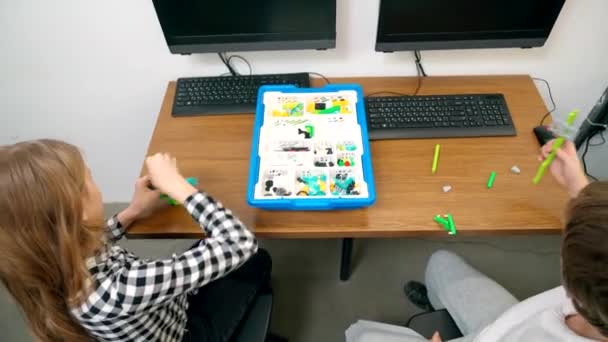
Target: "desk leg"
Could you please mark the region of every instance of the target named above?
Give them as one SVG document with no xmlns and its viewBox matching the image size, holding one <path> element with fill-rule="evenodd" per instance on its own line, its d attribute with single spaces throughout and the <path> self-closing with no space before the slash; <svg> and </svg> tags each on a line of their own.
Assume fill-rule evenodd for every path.
<svg viewBox="0 0 608 342">
<path fill-rule="evenodd" d="M 353 238 L 344 238 L 342 241 L 342 253 L 341 257 L 340 276 L 340 281 L 345 281 L 349 280 L 351 273 L 351 260 L 352 254 Z"/>
</svg>

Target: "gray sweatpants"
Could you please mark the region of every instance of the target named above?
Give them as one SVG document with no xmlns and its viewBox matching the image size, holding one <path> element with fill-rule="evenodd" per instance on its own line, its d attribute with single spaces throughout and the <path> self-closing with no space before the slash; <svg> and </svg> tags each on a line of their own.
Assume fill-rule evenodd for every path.
<svg viewBox="0 0 608 342">
<path fill-rule="evenodd" d="M 446 308 L 465 337 L 455 340 L 460 342 L 473 341 L 480 331 L 495 320 L 508 309 L 519 301 L 500 285 L 475 269 L 467 263 L 460 256 L 447 251 L 441 250 L 434 253 L 429 260 L 425 274 L 425 281 L 428 291 L 429 298 L 434 308 L 439 309 Z"/>
<path fill-rule="evenodd" d="M 425 281 L 428 291 L 429 298 L 434 308 L 439 309 L 446 308 L 465 337 L 450 341 L 452 342 L 469 342 L 474 341 L 480 331 L 495 320 L 504 312 L 518 302 L 509 292 L 497 283 L 475 269 L 457 255 L 447 251 L 441 250 L 434 253 L 428 262 L 425 274 Z M 347 342 L 361 342 L 392 341 L 409 342 L 416 342 L 427 341 L 422 336 L 407 328 L 366 321 L 359 321 L 346 331 Z"/>
</svg>

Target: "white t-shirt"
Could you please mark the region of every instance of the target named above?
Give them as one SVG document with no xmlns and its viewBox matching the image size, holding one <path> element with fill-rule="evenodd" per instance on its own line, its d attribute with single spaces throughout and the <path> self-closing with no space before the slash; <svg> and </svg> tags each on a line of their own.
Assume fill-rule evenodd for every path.
<svg viewBox="0 0 608 342">
<path fill-rule="evenodd" d="M 582 337 L 570 330 L 566 324 L 566 317 L 576 313 L 574 308 L 563 287 L 560 287 L 547 291 L 516 304 L 504 313 L 493 323 L 486 328 L 475 338 L 475 342 L 513 342 L 517 341 L 552 342 L 590 342 L 594 340 Z"/>
<path fill-rule="evenodd" d="M 576 313 L 574 308 L 563 287 L 558 287 L 523 301 L 513 306 L 483 330 L 476 336 L 467 336 L 452 341 L 496 342 L 597 342 L 597 341 L 582 337 L 570 330 L 566 324 L 566 317 Z M 360 320 L 348 328 L 346 332 L 346 342 L 427 342 L 429 341 L 409 328 L 374 322 Z"/>
</svg>

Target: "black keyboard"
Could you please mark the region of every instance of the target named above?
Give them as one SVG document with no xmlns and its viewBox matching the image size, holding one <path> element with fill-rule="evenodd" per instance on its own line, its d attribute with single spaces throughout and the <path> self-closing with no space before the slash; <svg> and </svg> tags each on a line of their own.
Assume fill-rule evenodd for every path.
<svg viewBox="0 0 608 342">
<path fill-rule="evenodd" d="M 475 94 L 473 95 L 403 96 L 377 97 L 370 97 L 365 99 L 369 138 L 373 140 L 413 138 L 463 137 L 500 136 L 512 136 L 516 134 L 512 119 L 504 98 L 503 94 Z"/>
<path fill-rule="evenodd" d="M 263 85 L 294 85 L 300 87 L 310 87 L 309 73 L 294 73 L 292 74 L 277 74 L 242 76 L 209 77 L 183 78 L 178 79 L 175 97 L 172 112 L 172 116 L 189 116 L 221 114 L 254 113 L 256 106 L 258 88 Z"/>
</svg>

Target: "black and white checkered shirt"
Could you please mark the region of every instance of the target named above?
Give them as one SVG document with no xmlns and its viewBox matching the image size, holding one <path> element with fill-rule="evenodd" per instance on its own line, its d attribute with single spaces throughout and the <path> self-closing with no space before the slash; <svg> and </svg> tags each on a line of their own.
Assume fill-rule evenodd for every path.
<svg viewBox="0 0 608 342">
<path fill-rule="evenodd" d="M 87 266 L 92 276 L 94 290 L 80 306 L 72 309 L 72 313 L 91 336 L 101 341 L 181 341 L 187 321 L 188 294 L 236 269 L 257 251 L 257 242 L 254 236 L 237 217 L 205 193 L 197 193 L 186 199 L 185 208 L 206 232 L 207 238 L 201 241 L 197 247 L 168 259 L 158 260 L 143 260 L 121 248 L 112 244 L 123 236 L 125 231 L 115 216 L 108 221 L 107 234 L 108 241 L 102 253 L 87 260 Z"/>
</svg>

